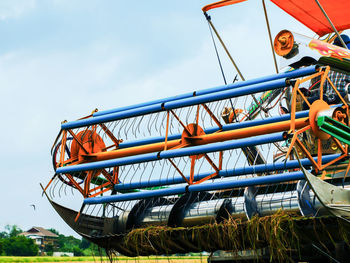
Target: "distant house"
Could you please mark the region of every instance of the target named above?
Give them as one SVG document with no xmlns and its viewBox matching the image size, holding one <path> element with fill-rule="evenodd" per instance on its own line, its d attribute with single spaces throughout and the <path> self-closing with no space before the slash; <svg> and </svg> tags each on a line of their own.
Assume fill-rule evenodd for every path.
<svg viewBox="0 0 350 263">
<path fill-rule="evenodd" d="M 74 253 L 72 252 L 53 252 L 53 255 L 51 256 L 56 257 L 74 257 Z"/>
<path fill-rule="evenodd" d="M 32 227 L 32 228 L 25 232 L 20 233 L 19 235 L 22 235 L 27 237 L 33 239 L 38 246 L 41 253 L 44 252 L 46 246 L 49 245 L 56 247 L 57 245 L 57 241 L 58 235 L 55 234 L 50 231 L 45 229 L 41 227 Z"/>
</svg>

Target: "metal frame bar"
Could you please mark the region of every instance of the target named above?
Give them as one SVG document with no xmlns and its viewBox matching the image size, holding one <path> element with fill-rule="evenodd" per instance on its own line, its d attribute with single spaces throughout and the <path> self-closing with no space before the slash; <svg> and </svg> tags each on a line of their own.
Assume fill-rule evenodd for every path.
<svg viewBox="0 0 350 263">
<path fill-rule="evenodd" d="M 318 162 L 314 161 L 310 152 L 306 148 L 303 144 L 298 138 L 298 135 L 311 128 L 307 126 L 296 131 L 295 121 L 296 109 L 296 95 L 300 94 L 303 100 L 307 103 L 309 107 L 311 106 L 307 99 L 301 92 L 299 88 L 300 84 L 307 81 L 311 80 L 313 78 L 320 76 L 321 79 L 320 84 L 320 100 L 323 100 L 323 96 L 324 92 L 323 90 L 325 82 L 328 81 L 333 89 L 339 97 L 344 104 L 348 114 L 349 112 L 349 107 L 336 88 L 328 76 L 330 69 L 329 65 L 324 68 L 320 69 L 320 73 L 316 73 L 303 79 L 298 79 L 295 83 L 292 94 L 291 117 L 291 124 L 289 133 L 293 135 L 293 137 L 286 155 L 286 158 L 288 158 L 292 149 L 296 143 L 311 162 L 316 171 L 320 171 L 324 169 L 337 161 L 342 159 L 346 157 L 347 155 L 348 146 L 346 144 L 346 149 L 343 148 L 339 141 L 332 137 L 335 142 L 340 150 L 342 151 L 343 155 L 336 158 L 323 165 L 322 164 L 322 143 L 320 138 L 317 138 L 317 142 L 318 148 L 317 150 Z"/>
<path fill-rule="evenodd" d="M 101 123 L 99 123 L 99 125 L 109 137 L 114 143 L 117 149 L 119 146 L 120 142 L 121 141 L 117 139 L 113 134 L 107 127 L 105 124 Z M 111 147 L 106 147 L 109 148 Z"/>
<path fill-rule="evenodd" d="M 205 103 L 226 99 L 247 95 L 260 92 L 282 88 L 288 85 L 286 77 L 281 79 L 273 80 L 272 81 L 260 83 L 244 87 L 226 90 L 209 94 L 176 100 L 133 109 L 128 110 L 109 114 L 87 119 L 74 121 L 61 124 L 61 129 L 71 129 L 76 128 L 107 122 L 119 120 L 143 115 L 171 110 L 188 106 L 192 106 Z"/>
<path fill-rule="evenodd" d="M 194 192 L 209 191 L 231 189 L 244 187 L 258 185 L 274 184 L 304 179 L 304 175 L 302 171 L 297 171 L 299 172 L 284 173 L 276 175 L 262 176 L 237 180 L 224 181 L 207 183 L 203 184 L 197 184 L 186 186 L 181 186 L 173 187 L 165 189 L 145 191 L 140 192 L 98 197 L 84 199 L 83 204 L 99 204 L 115 202 L 134 200 L 144 199 L 152 197 L 169 196 L 182 194 L 190 192 Z"/>
<path fill-rule="evenodd" d="M 64 163 L 65 151 L 66 144 L 67 138 L 67 131 L 65 130 L 63 130 L 61 144 L 61 150 L 60 154 L 59 165 L 62 165 Z"/>
<path fill-rule="evenodd" d="M 285 121 L 250 127 L 232 130 L 230 131 L 223 131 L 218 133 L 208 134 L 197 136 L 191 136 L 192 139 L 196 139 L 196 145 L 203 145 L 237 139 L 239 139 L 278 132 L 287 131 L 291 125 L 291 121 Z M 158 143 L 130 148 L 113 150 L 112 151 L 104 152 L 94 153 L 84 156 L 86 160 L 93 161 L 101 161 L 130 156 L 134 156 L 142 154 L 150 153 L 154 152 L 163 151 L 165 146 L 165 142 L 161 142 L 163 143 Z M 191 144 L 185 144 L 180 140 L 172 140 L 167 142 L 168 148 L 172 149 L 185 148 L 185 146 L 189 146 Z M 308 125 L 308 118 L 301 118 L 294 121 L 295 128 L 302 128 Z M 79 162 L 82 163 L 86 161 L 84 160 Z"/>
<path fill-rule="evenodd" d="M 166 98 L 138 104 L 133 105 L 124 107 L 116 108 L 108 110 L 100 111 L 94 113 L 92 117 L 96 117 L 113 113 L 125 111 L 127 110 L 139 108 L 156 104 L 160 103 L 164 103 L 181 99 L 208 94 L 235 88 L 242 87 L 278 79 L 283 78 L 292 78 L 305 76 L 316 72 L 318 66 L 311 66 L 303 68 L 277 74 L 270 75 L 265 77 L 257 78 L 240 82 L 237 82 L 232 84 L 210 88 L 205 89 L 188 93 Z"/>
<path fill-rule="evenodd" d="M 267 11 L 265 3 L 265 0 L 262 0 L 263 7 L 264 11 L 265 18 L 268 31 L 269 39 L 272 53 L 274 61 L 275 69 L 276 69 L 276 73 L 279 73 L 277 62 L 276 56 L 274 50 L 272 38 L 271 33 L 269 22 L 268 18 Z"/>
<path fill-rule="evenodd" d="M 220 170 L 218 174 L 219 177 L 227 177 L 244 175 L 251 174 L 258 174 L 298 168 L 300 167 L 297 160 L 283 162 L 263 164 L 241 167 L 236 168 L 227 170 Z M 185 183 L 186 179 L 189 180 L 189 175 L 185 176 L 182 177 L 168 178 L 134 182 L 126 183 L 122 183 L 114 186 L 115 190 L 119 191 L 120 190 L 141 189 L 143 188 L 154 187 Z M 335 159 L 341 155 L 339 154 L 328 155 L 323 157 L 323 162 L 327 162 Z M 195 176 L 194 180 L 198 181 L 206 177 L 211 175 L 211 172 L 205 172 Z M 309 167 L 313 165 L 308 158 L 300 159 L 301 164 L 305 167 Z M 315 157 L 312 159 L 317 160 L 317 158 Z"/>
<path fill-rule="evenodd" d="M 237 72 L 242 80 L 245 81 L 245 79 L 231 55 L 227 48 L 222 39 L 218 33 L 212 22 L 210 18 L 210 16 L 206 16 L 209 24 L 213 30 L 218 39 L 225 51 L 230 60 L 237 71 Z"/>
<path fill-rule="evenodd" d="M 83 145 L 83 144 L 74 132 L 69 129 L 67 131 L 71 134 L 74 139 L 79 145 L 86 154 L 90 154 L 89 153 L 85 148 Z"/>
<path fill-rule="evenodd" d="M 290 119 L 290 114 L 285 114 L 285 115 L 266 118 L 267 119 L 261 119 L 234 123 L 225 125 L 222 126 L 222 131 L 226 131 L 243 128 L 256 126 L 276 122 L 285 121 Z M 134 141 L 124 142 L 119 145 L 119 149 L 129 148 L 137 146 L 161 142 L 165 142 L 165 137 L 157 137 L 139 140 Z M 208 134 L 214 133 L 220 131 L 220 128 L 216 127 L 212 127 L 204 130 L 205 133 Z M 310 111 L 304 111 L 296 112 L 296 118 L 300 118 L 307 117 Z M 175 134 L 167 136 L 169 140 L 181 139 L 182 134 Z"/>
<path fill-rule="evenodd" d="M 185 177 L 181 171 L 177 166 L 172 160 L 172 159 L 169 158 L 168 160 L 173 166 L 185 181 L 189 184 L 190 184 L 190 180 Z"/>
<path fill-rule="evenodd" d="M 80 186 L 74 179 L 70 174 L 65 174 L 65 175 L 69 180 L 77 189 L 85 198 L 85 193 L 84 191 Z"/>
<path fill-rule="evenodd" d="M 277 133 L 269 134 L 247 138 L 215 143 L 212 143 L 208 145 L 202 145 L 185 148 L 164 151 L 138 155 L 96 162 L 87 163 L 71 166 L 60 167 L 56 171 L 56 173 L 70 173 L 82 171 L 93 170 L 117 166 L 146 162 L 185 156 L 195 155 L 219 151 L 234 149 L 256 145 L 282 141 L 286 139 L 284 132 L 279 132 Z"/>
<path fill-rule="evenodd" d="M 220 122 L 208 107 L 206 104 L 201 104 L 205 110 L 206 110 L 209 115 L 218 126 L 220 130 L 221 130 L 223 126 L 222 125 Z"/>
</svg>

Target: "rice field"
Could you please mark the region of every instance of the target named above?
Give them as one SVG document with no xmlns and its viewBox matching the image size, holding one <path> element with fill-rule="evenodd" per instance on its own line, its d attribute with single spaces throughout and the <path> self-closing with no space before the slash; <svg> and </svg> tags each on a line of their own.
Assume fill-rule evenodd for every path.
<svg viewBox="0 0 350 263">
<path fill-rule="evenodd" d="M 101 262 L 106 263 L 110 262 L 108 258 L 92 257 L 43 257 L 45 256 L 37 257 L 16 257 L 0 256 L 0 262 L 68 262 L 66 263 L 75 262 L 89 263 L 96 262 Z M 207 257 L 203 256 L 204 257 L 138 257 L 134 258 L 126 257 L 119 257 L 113 262 L 134 263 L 183 263 L 203 263 L 207 262 Z"/>
</svg>

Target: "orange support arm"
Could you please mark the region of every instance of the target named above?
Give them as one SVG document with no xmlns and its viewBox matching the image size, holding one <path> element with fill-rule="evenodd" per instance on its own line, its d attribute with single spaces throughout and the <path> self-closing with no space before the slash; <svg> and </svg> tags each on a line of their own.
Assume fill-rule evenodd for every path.
<svg viewBox="0 0 350 263">
<path fill-rule="evenodd" d="M 192 145 L 202 145 L 212 143 L 244 138 L 267 134 L 278 132 L 287 131 L 290 129 L 290 120 L 280 122 L 250 127 L 234 130 L 196 136 L 186 138 L 186 141 L 190 141 Z M 181 148 L 182 142 L 181 140 L 173 140 L 165 142 L 157 143 L 141 146 L 134 147 L 123 149 L 118 149 L 106 152 L 95 153 L 83 156 L 85 160 L 82 162 L 91 161 L 99 161 L 112 159 L 136 155 L 154 152 L 163 151 L 166 143 L 167 145 L 167 149 L 177 148 Z M 308 117 L 295 120 L 295 128 L 299 129 L 304 127 L 309 124 Z"/>
<path fill-rule="evenodd" d="M 223 0 L 221 1 L 215 2 L 207 5 L 202 8 L 202 11 L 205 12 L 211 9 L 217 8 L 234 4 L 246 1 L 247 0 Z"/>
</svg>

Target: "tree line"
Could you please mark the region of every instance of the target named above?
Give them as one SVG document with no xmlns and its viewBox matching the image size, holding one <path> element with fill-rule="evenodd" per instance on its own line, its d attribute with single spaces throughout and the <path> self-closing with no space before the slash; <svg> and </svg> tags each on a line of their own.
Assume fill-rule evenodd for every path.
<svg viewBox="0 0 350 263">
<path fill-rule="evenodd" d="M 0 232 L 0 256 L 36 256 L 39 252 L 39 248 L 37 244 L 35 244 L 34 240 L 18 234 L 24 232 L 18 226 L 14 225 L 5 225 L 5 231 Z M 94 244 L 83 238 L 81 240 L 72 236 L 66 236 L 60 233 L 52 228 L 48 230 L 58 235 L 57 241 L 55 246 L 51 245 L 45 245 L 44 251 L 46 255 L 51 255 L 55 252 L 73 252 L 75 256 L 85 256 L 100 255 L 101 253 L 97 245 Z"/>
</svg>

